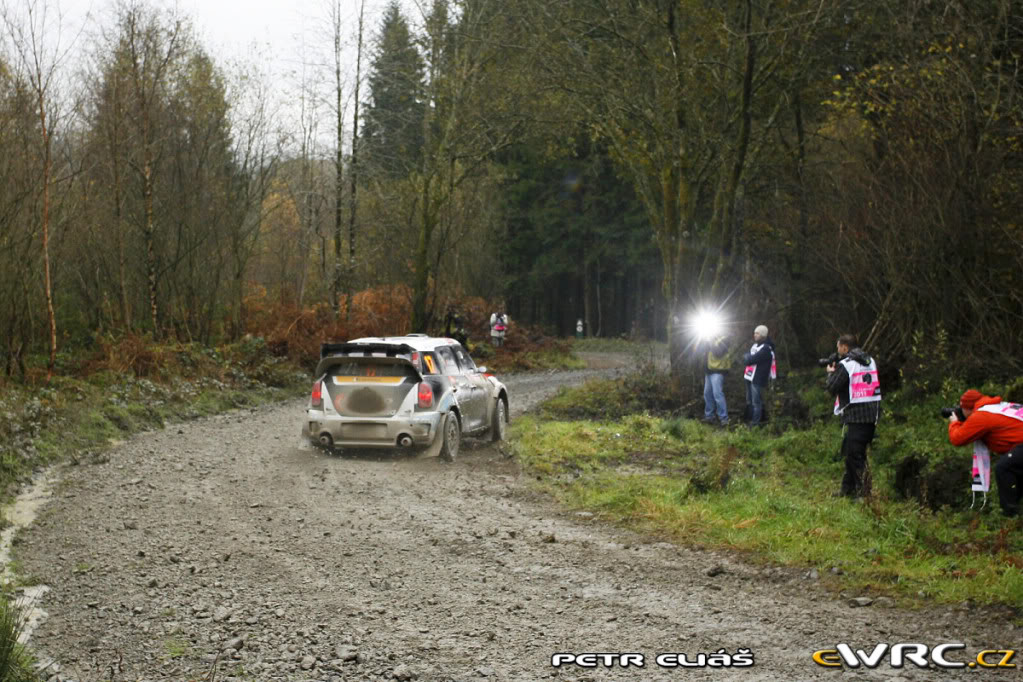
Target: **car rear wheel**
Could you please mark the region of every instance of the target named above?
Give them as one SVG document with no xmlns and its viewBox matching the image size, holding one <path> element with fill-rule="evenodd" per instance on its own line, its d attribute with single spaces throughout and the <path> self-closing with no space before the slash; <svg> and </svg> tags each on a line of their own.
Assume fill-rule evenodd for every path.
<svg viewBox="0 0 1023 682">
<path fill-rule="evenodd" d="M 498 398 L 492 410 L 490 428 L 490 433 L 491 441 L 496 442 L 503 441 L 506 437 L 507 415 L 507 407 L 504 399 Z"/>
<path fill-rule="evenodd" d="M 443 423 L 442 431 L 440 435 L 442 439 L 441 449 L 439 455 L 442 460 L 452 462 L 457 458 L 460 446 L 461 429 L 457 415 L 450 411 L 445 417 Z"/>
</svg>

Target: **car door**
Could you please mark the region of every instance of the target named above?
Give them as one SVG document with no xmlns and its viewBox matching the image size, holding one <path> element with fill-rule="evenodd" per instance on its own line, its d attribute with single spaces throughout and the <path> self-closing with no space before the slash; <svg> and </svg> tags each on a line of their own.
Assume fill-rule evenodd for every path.
<svg viewBox="0 0 1023 682">
<path fill-rule="evenodd" d="M 488 425 L 490 401 L 490 386 L 485 376 L 479 372 L 467 351 L 460 345 L 456 345 L 452 348 L 467 383 L 471 387 L 472 393 L 471 399 L 474 405 L 474 412 L 478 417 L 475 428 L 483 428 Z"/>
<path fill-rule="evenodd" d="M 478 402 L 474 393 L 474 386 L 458 364 L 451 346 L 441 346 L 435 349 L 435 353 L 439 359 L 441 373 L 447 376 L 452 385 L 461 413 L 463 431 L 471 431 L 478 428 L 480 420 Z"/>
</svg>

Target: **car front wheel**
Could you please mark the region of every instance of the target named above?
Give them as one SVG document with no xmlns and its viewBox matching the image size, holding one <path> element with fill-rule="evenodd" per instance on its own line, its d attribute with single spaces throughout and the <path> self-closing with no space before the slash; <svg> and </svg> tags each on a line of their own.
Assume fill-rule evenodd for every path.
<svg viewBox="0 0 1023 682">
<path fill-rule="evenodd" d="M 460 445 L 461 430 L 457 415 L 450 411 L 444 418 L 441 435 L 442 441 L 439 457 L 444 461 L 453 462 L 457 457 Z"/>
</svg>

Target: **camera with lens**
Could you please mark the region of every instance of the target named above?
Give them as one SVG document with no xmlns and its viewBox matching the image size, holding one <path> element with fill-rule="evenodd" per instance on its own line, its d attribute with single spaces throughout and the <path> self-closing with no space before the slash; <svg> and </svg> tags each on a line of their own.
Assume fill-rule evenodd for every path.
<svg viewBox="0 0 1023 682">
<path fill-rule="evenodd" d="M 825 358 L 821 358 L 817 360 L 819 367 L 823 368 L 838 362 L 842 357 L 836 352 Z"/>
<path fill-rule="evenodd" d="M 960 405 L 955 407 L 945 407 L 941 408 L 941 417 L 948 420 L 954 413 L 959 421 L 965 421 L 966 417 Z"/>
</svg>

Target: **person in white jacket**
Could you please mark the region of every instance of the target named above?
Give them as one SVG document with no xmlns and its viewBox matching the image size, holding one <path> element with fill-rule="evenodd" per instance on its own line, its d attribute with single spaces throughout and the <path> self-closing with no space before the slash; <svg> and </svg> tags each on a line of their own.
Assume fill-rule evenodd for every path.
<svg viewBox="0 0 1023 682">
<path fill-rule="evenodd" d="M 490 323 L 492 343 L 495 347 L 500 347 L 503 343 L 510 320 L 504 311 L 492 313 L 490 319 Z"/>
</svg>

